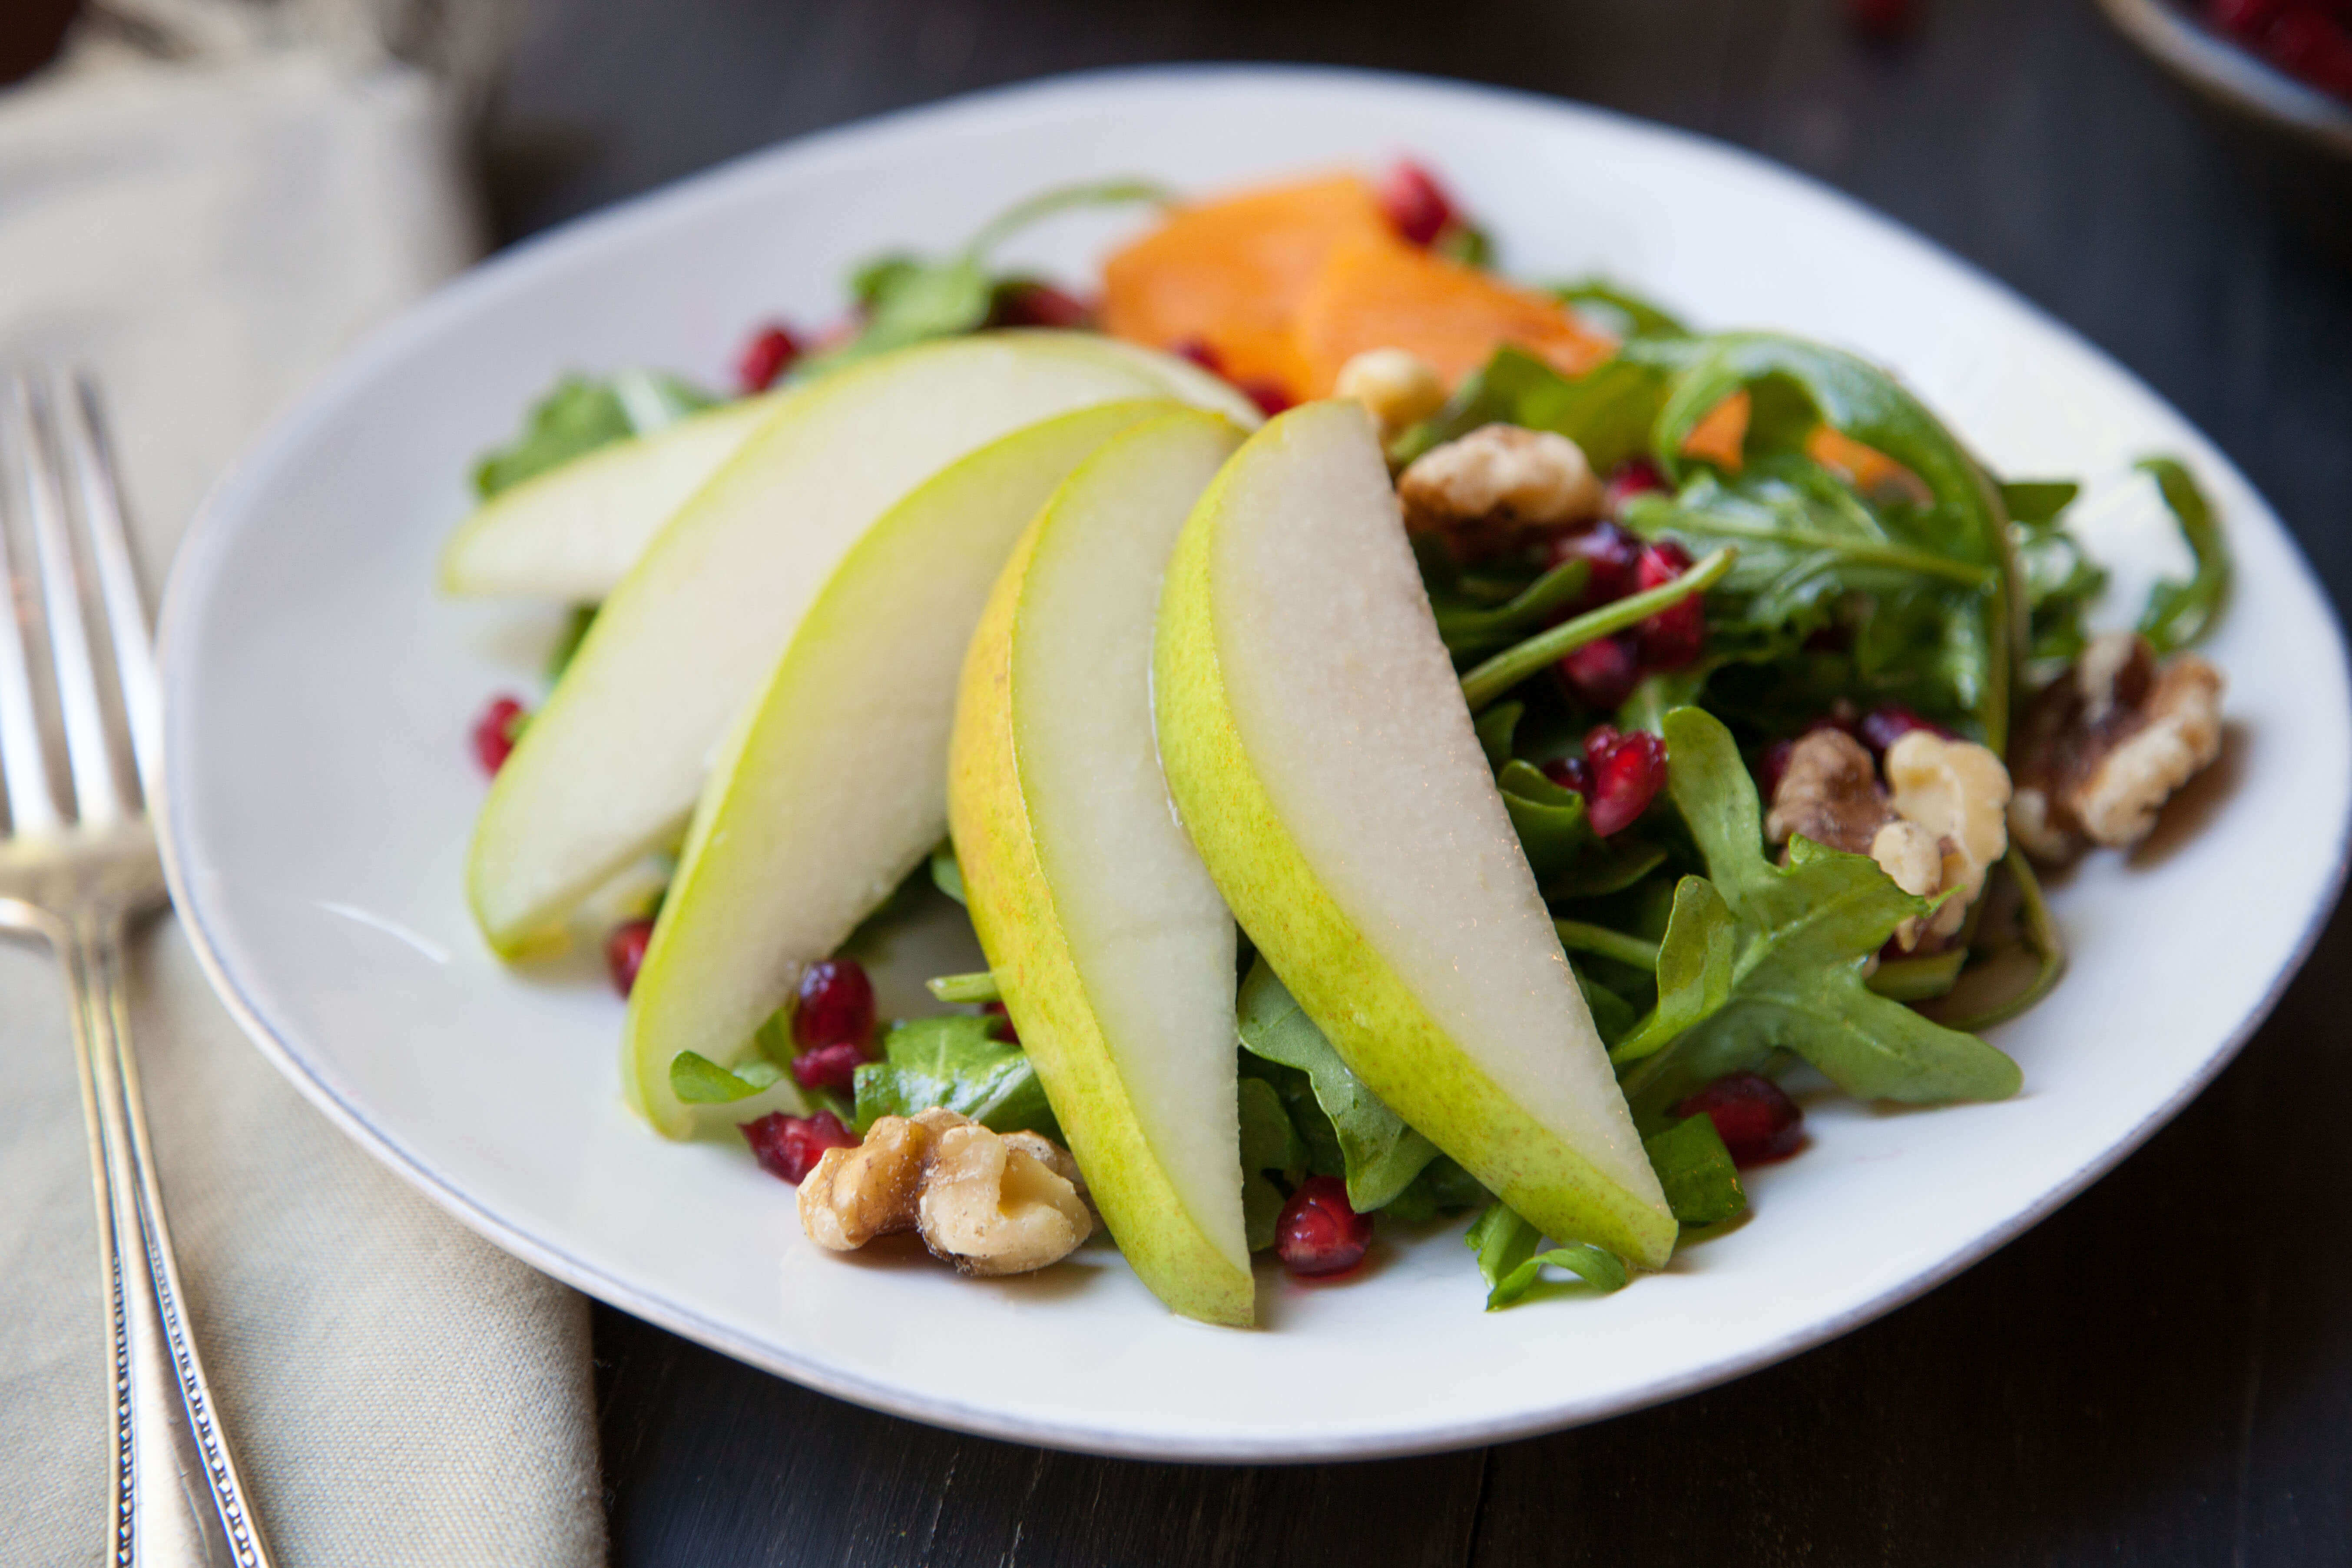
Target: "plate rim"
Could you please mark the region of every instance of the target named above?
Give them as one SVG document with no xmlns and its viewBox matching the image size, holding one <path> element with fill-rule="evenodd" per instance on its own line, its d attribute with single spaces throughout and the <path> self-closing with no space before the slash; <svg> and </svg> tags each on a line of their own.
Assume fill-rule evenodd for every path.
<svg viewBox="0 0 2352 1568">
<path fill-rule="evenodd" d="M 476 264 L 373 328 L 310 384 L 213 482 L 181 538 L 163 592 L 156 637 L 164 686 L 163 750 L 153 814 L 171 900 L 206 980 L 248 1039 L 340 1131 L 445 1212 L 491 1244 L 586 1294 L 745 1363 L 862 1407 L 977 1436 L 1103 1457 L 1218 1464 L 1282 1464 L 1375 1459 L 1449 1451 L 1539 1436 L 1651 1406 L 1728 1382 L 1840 1337 L 1934 1290 L 2042 1221 L 2142 1146 L 2233 1061 L 2304 966 L 2342 897 L 2352 851 L 2352 808 L 2337 820 L 2324 892 L 2255 1005 L 2199 1067 L 2147 1115 L 2021 1209 L 1927 1267 L 1838 1312 L 1727 1358 L 1628 1389 L 1444 1425 L 1266 1437 L 1181 1430 L 1161 1433 L 1025 1415 L 912 1391 L 767 1344 L 634 1285 L 504 1219 L 354 1103 L 274 1025 L 226 962 L 184 862 L 172 732 L 177 646 L 243 496 L 353 388 L 476 301 L 530 286 L 534 273 L 581 237 L 656 227 L 703 202 L 721 203 L 780 158 L 801 159 L 923 120 L 1011 110 L 1140 83 L 1282 85 L 1304 80 L 1596 121 L 1697 148 L 1765 178 L 1793 183 L 1997 295 L 2149 400 L 2193 436 L 2200 458 L 2261 494 L 2202 430 L 2106 351 L 1967 258 L 1825 182 L 1733 142 L 1609 109 L 1538 92 L 1431 76 L 1323 65 L 1178 63 L 1058 73 L 909 106 L 782 140 L 567 220 Z M 2351 671 L 2340 612 L 2300 543 L 2282 521 L 2294 564 L 2322 611 L 2338 666 Z"/>
</svg>

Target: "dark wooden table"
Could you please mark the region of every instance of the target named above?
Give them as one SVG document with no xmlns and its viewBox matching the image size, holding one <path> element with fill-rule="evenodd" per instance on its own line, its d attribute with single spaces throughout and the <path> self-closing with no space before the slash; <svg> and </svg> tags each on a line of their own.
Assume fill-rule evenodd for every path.
<svg viewBox="0 0 2352 1568">
<path fill-rule="evenodd" d="M 2340 984 L 2352 947 L 2347 916 L 2238 1063 L 2167 1131 L 2055 1218 L 1919 1303 L 1789 1363 L 1655 1410 L 1488 1451 L 1359 1466 L 1235 1470 L 1102 1461 L 958 1436 L 836 1404 L 601 1308 L 596 1342 L 614 1559 L 622 1564 L 1073 1564 L 1970 1563 L 2300 1564 L 2352 1562 L 2352 1006 Z M 1737 142 L 1827 179 L 1976 262 L 2116 354 L 2211 434 L 2277 506 L 2344 603 L 2352 577 L 2352 269 L 2315 251 L 2263 203 L 2165 85 L 2078 0 L 1929 0 L 1917 34 L 1892 46 L 1858 39 L 1835 0 L 1529 0 L 1485 5 L 1367 0 L 541 0 L 488 127 L 496 223 L 509 237 L 793 133 L 959 91 L 1065 69 L 1162 59 L 1318 59 L 1488 80 L 1601 104 Z"/>
</svg>

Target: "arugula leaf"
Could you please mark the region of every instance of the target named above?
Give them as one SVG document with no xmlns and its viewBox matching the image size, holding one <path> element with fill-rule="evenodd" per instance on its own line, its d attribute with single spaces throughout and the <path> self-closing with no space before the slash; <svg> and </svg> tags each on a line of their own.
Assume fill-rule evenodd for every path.
<svg viewBox="0 0 2352 1568">
<path fill-rule="evenodd" d="M 1665 936 L 1659 945 L 1654 967 L 1659 1001 L 1636 1030 L 1612 1049 L 1612 1061 L 1622 1064 L 1654 1054 L 1684 1032 L 1720 1010 L 1731 997 L 1736 964 L 1737 931 L 1731 910 L 1715 887 L 1702 877 L 1684 877 L 1677 885 Z"/>
<path fill-rule="evenodd" d="M 772 1061 L 755 1058 L 730 1070 L 689 1050 L 674 1057 L 669 1072 L 672 1091 L 681 1102 L 691 1104 L 728 1103 L 745 1099 L 773 1085 L 782 1079 L 783 1070 Z"/>
<path fill-rule="evenodd" d="M 1663 1047 L 1633 1068 L 1622 1081 L 1640 1125 L 1655 1125 L 1670 1105 L 1725 1071 L 1761 1069 L 1779 1050 L 1793 1051 L 1855 1098 L 1923 1103 L 2002 1098 L 2016 1091 L 2021 1078 L 2011 1059 L 1974 1036 L 1946 1028 L 1866 988 L 1864 970 L 1901 921 L 1929 913 L 1931 901 L 1905 893 L 1868 857 L 1842 853 L 1797 838 L 1787 867 L 1773 864 L 1763 853 L 1757 791 L 1723 723 L 1698 709 L 1680 709 L 1665 717 L 1670 790 L 1707 867 L 1708 879 L 1735 921 L 1736 956 L 1728 993 Z"/>
<path fill-rule="evenodd" d="M 560 681 L 584 639 L 599 608 L 593 605 L 574 605 L 549 658 L 545 672 L 545 679 L 551 686 Z"/>
<path fill-rule="evenodd" d="M 716 405 L 718 400 L 674 376 L 642 371 L 623 371 L 604 381 L 567 374 L 530 410 L 523 431 L 508 446 L 491 450 L 478 460 L 473 476 L 478 495 L 483 500 L 601 447 L 660 428 Z"/>
<path fill-rule="evenodd" d="M 2045 679 L 2079 656 L 2088 640 L 2083 616 L 2106 588 L 2107 574 L 2092 561 L 2078 541 L 2053 519 L 2030 522 L 2012 522 L 2012 533 L 2028 613 L 2028 649 L 2037 679 Z"/>
<path fill-rule="evenodd" d="M 1328 1120 L 1336 1140 L 1350 1205 L 1362 1214 L 1390 1204 L 1437 1156 L 1436 1147 L 1384 1104 L 1355 1075 L 1261 958 L 1244 983 L 1237 1001 L 1242 1044 L 1254 1055 L 1305 1073 L 1316 1103 Z"/>
<path fill-rule="evenodd" d="M 2008 523 L 2000 492 L 1982 467 L 1920 402 L 1886 373 L 1843 351 L 1783 336 L 1742 331 L 1697 341 L 1693 357 L 1677 375 L 1652 431 L 1653 456 L 1678 483 L 1692 474 L 1697 463 L 1682 450 L 1691 431 L 1728 395 L 1745 390 L 1751 398 L 1743 450 L 1743 469 L 1765 458 L 1799 456 L 1816 424 L 1824 423 L 1907 468 L 1927 488 L 1927 505 L 1889 505 L 1872 514 L 1884 525 L 1888 543 L 1947 563 L 1954 575 L 1931 578 L 1966 598 L 1911 599 L 1885 647 L 1909 647 L 1920 641 L 1922 618 L 1941 623 L 1946 680 L 1968 698 L 1964 705 L 1987 744 L 1999 752 L 2007 745 L 2013 668 L 2021 657 L 2024 629 L 2013 613 L 2020 596 Z M 1889 619 L 1883 607 L 1860 628 L 1865 635 Z M 1964 586 L 1957 574 L 1974 568 L 1979 587 Z"/>
<path fill-rule="evenodd" d="M 812 374 L 916 342 L 972 331 L 987 324 L 1000 280 L 989 265 L 991 252 L 1022 229 L 1072 208 L 1171 199 L 1163 186 L 1139 180 L 1116 180 L 1055 188 L 1023 201 L 985 225 L 961 250 L 942 259 L 927 259 L 907 253 L 887 253 L 859 264 L 850 278 L 850 289 L 866 321 L 857 336 L 841 346 L 802 362 L 797 374 Z"/>
<path fill-rule="evenodd" d="M 926 988 L 934 998 L 944 1003 L 967 1005 L 982 1004 L 1002 1001 L 1002 991 L 992 970 L 931 977 L 925 982 Z"/>
<path fill-rule="evenodd" d="M 2142 459 L 2136 467 L 2154 478 L 2196 560 L 2195 572 L 2188 582 L 2168 579 L 2154 584 L 2137 628 L 2159 656 L 2195 645 L 2211 630 L 2229 594 L 2233 567 L 2227 543 L 2209 503 L 2184 464 L 2168 456 Z"/>
<path fill-rule="evenodd" d="M 1580 967 L 1570 965 L 1604 1046 L 1612 1046 L 1636 1026 L 1641 1014 L 1636 1008 L 1613 990 L 1595 981 Z"/>
<path fill-rule="evenodd" d="M 1514 737 L 1517 723 L 1526 711 L 1526 704 L 1516 701 L 1496 703 L 1475 720 L 1475 731 L 1491 767 L 1499 771 L 1511 760 Z"/>
<path fill-rule="evenodd" d="M 895 1023 L 885 1038 L 882 1060 L 859 1066 L 855 1075 L 856 1124 L 861 1132 L 881 1115 L 908 1116 L 934 1106 L 954 1110 L 1001 1132 L 1029 1129 L 1060 1140 L 1060 1132 L 1033 1066 L 1018 1046 L 992 1037 L 989 1018 L 950 1015 Z"/>
<path fill-rule="evenodd" d="M 2032 527 L 2052 522 L 2080 495 L 2080 486 L 2076 482 L 2063 480 L 2002 482 L 1999 487 L 2003 505 L 2012 523 Z"/>
<path fill-rule="evenodd" d="M 1487 658 L 1462 678 L 1465 698 L 1475 714 L 1514 686 L 1550 667 L 1574 649 L 1632 627 L 1654 615 L 1716 584 L 1736 563 L 1738 549 L 1727 547 L 1712 552 L 1669 582 L 1632 595 L 1555 625 Z"/>
<path fill-rule="evenodd" d="M 1430 1162 L 1406 1188 L 1379 1212 L 1405 1223 L 1421 1223 L 1442 1215 L 1493 1202 L 1493 1194 L 1452 1159 L 1442 1152 Z"/>
<path fill-rule="evenodd" d="M 968 901 L 959 861 L 952 842 L 943 840 L 930 854 L 928 864 L 929 877 L 936 889 L 959 905 L 965 905 Z"/>
<path fill-rule="evenodd" d="M 1574 1244 L 1538 1254 L 1535 1249 L 1540 1238 L 1533 1225 L 1497 1201 L 1474 1224 L 1465 1237 L 1489 1289 L 1486 1310 L 1497 1310 L 1522 1300 L 1536 1283 L 1544 1266 L 1556 1266 L 1579 1276 L 1585 1284 L 1605 1294 L 1625 1287 L 1629 1277 L 1622 1261 L 1591 1244 Z"/>
<path fill-rule="evenodd" d="M 1283 1193 L 1265 1173 L 1276 1172 L 1295 1180 L 1304 1172 L 1308 1151 L 1284 1106 L 1279 1093 L 1264 1079 L 1244 1076 L 1239 1081 L 1240 1153 L 1243 1172 L 1245 1242 L 1252 1252 L 1265 1250 L 1275 1244 L 1277 1219 L 1285 1200 Z"/>
<path fill-rule="evenodd" d="M 1748 1200 L 1735 1163 L 1710 1117 L 1698 1115 L 1685 1118 L 1644 1141 L 1644 1150 L 1659 1179 L 1674 1217 L 1686 1231 L 1717 1224 L 1746 1212 Z"/>
<path fill-rule="evenodd" d="M 1450 652 L 1459 656 L 1508 642 L 1545 621 L 1551 614 L 1574 603 L 1584 592 L 1591 573 L 1590 561 L 1570 558 L 1536 578 L 1528 587 L 1500 606 L 1471 608 L 1433 605 L 1441 636 Z"/>
<path fill-rule="evenodd" d="M 1558 876 L 1573 865 L 1588 849 L 1601 843 L 1590 827 L 1585 797 L 1576 791 L 1555 784 L 1529 763 L 1515 758 L 1503 763 L 1496 777 L 1497 787 L 1525 854 L 1539 881 Z"/>
<path fill-rule="evenodd" d="M 1595 275 L 1554 289 L 1555 297 L 1622 339 L 1689 337 L 1689 330 L 1675 317 L 1641 295 Z"/>
<path fill-rule="evenodd" d="M 1578 442 L 1596 473 L 1605 475 L 1628 459 L 1641 456 L 1665 394 L 1667 376 L 1657 365 L 1626 355 L 1611 358 L 1572 380 L 1522 349 L 1505 346 L 1461 384 L 1439 413 L 1402 433 L 1389 450 L 1391 464 L 1401 467 L 1436 446 L 1496 422 L 1559 433 Z"/>
</svg>

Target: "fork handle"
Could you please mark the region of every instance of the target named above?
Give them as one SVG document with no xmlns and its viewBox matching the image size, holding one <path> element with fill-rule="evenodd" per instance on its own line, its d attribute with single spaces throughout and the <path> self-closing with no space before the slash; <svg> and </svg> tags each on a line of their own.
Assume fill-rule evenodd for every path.
<svg viewBox="0 0 2352 1568">
<path fill-rule="evenodd" d="M 120 916 L 92 915 L 61 933 L 58 947 L 74 998 L 73 1016 L 99 1196 L 100 1238 L 112 1351 L 114 1483 L 107 1561 L 122 1568 L 269 1568 L 271 1559 L 252 1515 L 193 1340 L 152 1153 L 121 981 L 123 921 Z"/>
</svg>

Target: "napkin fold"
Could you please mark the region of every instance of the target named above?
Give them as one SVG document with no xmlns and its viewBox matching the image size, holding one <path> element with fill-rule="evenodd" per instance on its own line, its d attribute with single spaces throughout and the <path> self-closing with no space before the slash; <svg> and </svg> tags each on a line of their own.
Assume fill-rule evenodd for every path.
<svg viewBox="0 0 2352 1568">
<path fill-rule="evenodd" d="M 478 248 L 451 81 L 397 61 L 380 46 L 397 6 L 302 0 L 265 7 L 211 0 L 149 0 L 88 31 L 66 63 L 0 97 L 0 365 L 48 360 L 93 369 L 106 387 L 148 583 L 158 584 L 175 538 L 206 488 L 274 412 L 362 331 L 468 260 Z M 282 1568 L 354 1563 L 578 1568 L 604 1558 L 586 1310 L 583 1299 L 467 1232 L 348 1142 L 268 1066 L 210 994 L 184 938 L 168 916 L 144 932 L 131 957 L 132 1025 L 166 1195 L 202 1354 Z M 108 1385 L 89 1171 L 62 981 L 41 951 L 0 944 L 0 1557 L 31 1564 L 100 1563 L 109 1503 Z M 458 39 L 449 57 L 478 67 L 482 50 Z"/>
</svg>

